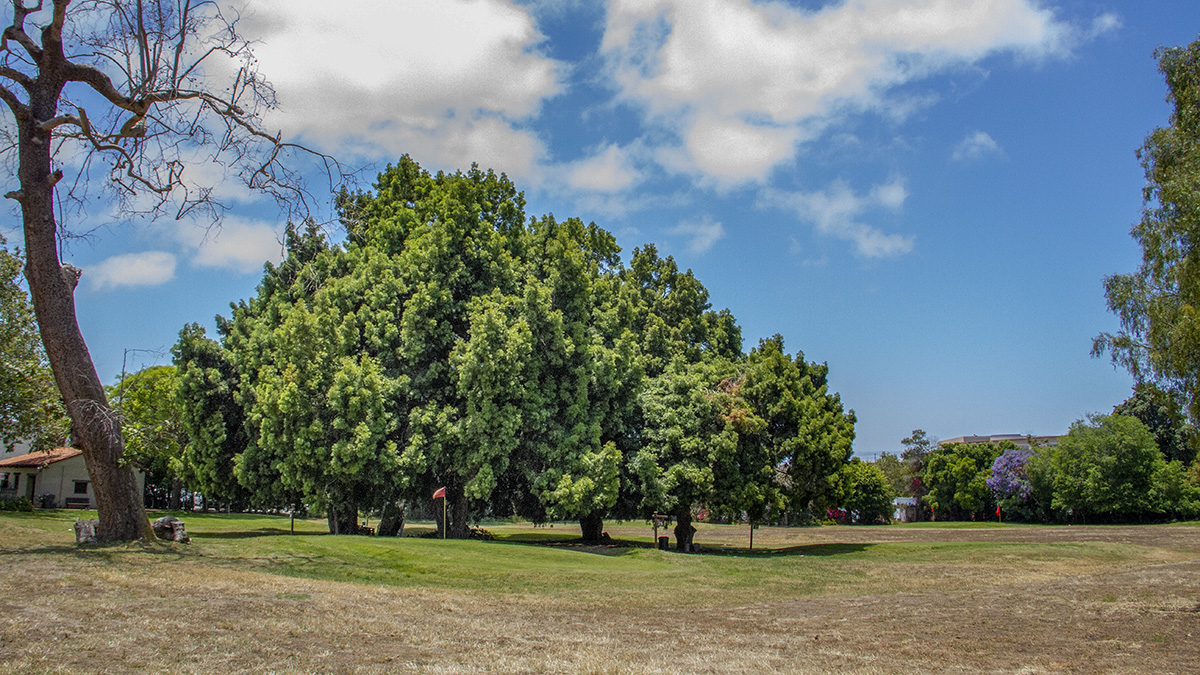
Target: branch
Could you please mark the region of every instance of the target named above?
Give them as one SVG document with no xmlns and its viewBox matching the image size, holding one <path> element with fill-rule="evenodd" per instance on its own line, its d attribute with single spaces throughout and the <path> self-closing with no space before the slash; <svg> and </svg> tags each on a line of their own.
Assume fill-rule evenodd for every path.
<svg viewBox="0 0 1200 675">
<path fill-rule="evenodd" d="M 18 122 L 27 121 L 31 116 L 31 112 L 28 106 L 23 102 L 5 86 L 0 86 L 0 100 L 7 104 L 13 113 Z"/>
<path fill-rule="evenodd" d="M 14 10 L 14 16 L 12 25 L 6 28 L 0 38 L 0 49 L 8 51 L 7 41 L 11 39 L 19 43 L 35 61 L 39 60 L 42 54 L 42 49 L 25 31 L 25 20 L 29 14 L 42 11 L 43 1 L 39 0 L 33 8 L 24 7 L 24 0 L 14 0 L 13 4 Z"/>
<path fill-rule="evenodd" d="M 21 85 L 28 92 L 33 85 L 35 81 L 28 75 L 7 65 L 0 65 L 0 77 L 5 77 Z"/>
<path fill-rule="evenodd" d="M 66 62 L 64 66 L 66 81 L 80 82 L 88 85 L 95 91 L 115 106 L 140 115 L 145 113 L 145 107 L 139 108 L 138 102 L 122 94 L 112 82 L 110 78 L 97 68 L 90 65 L 71 62 Z"/>
</svg>

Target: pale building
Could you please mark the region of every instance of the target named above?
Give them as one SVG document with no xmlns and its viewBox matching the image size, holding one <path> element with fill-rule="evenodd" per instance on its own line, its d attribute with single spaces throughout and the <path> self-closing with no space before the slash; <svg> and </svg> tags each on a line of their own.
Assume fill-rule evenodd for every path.
<svg viewBox="0 0 1200 675">
<path fill-rule="evenodd" d="M 992 435 L 967 435 L 938 441 L 938 446 L 943 445 L 961 443 L 998 443 L 1004 441 L 1009 441 L 1019 447 L 1028 449 L 1034 446 L 1045 447 L 1056 447 L 1063 435 L 994 434 Z"/>
<path fill-rule="evenodd" d="M 36 507 L 61 508 L 96 508 L 94 494 L 82 452 L 76 448 L 60 447 L 47 451 L 27 452 L 23 454 L 6 453 L 0 461 L 0 499 L 15 499 L 26 496 Z M 144 472 L 135 470 L 139 493 L 144 489 Z"/>
</svg>

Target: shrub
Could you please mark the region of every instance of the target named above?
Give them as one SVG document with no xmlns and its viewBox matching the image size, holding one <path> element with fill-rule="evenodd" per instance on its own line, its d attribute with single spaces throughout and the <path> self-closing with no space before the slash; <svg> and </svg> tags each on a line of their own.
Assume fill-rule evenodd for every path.
<svg viewBox="0 0 1200 675">
<path fill-rule="evenodd" d="M 0 499 L 0 511 L 12 511 L 33 512 L 33 504 L 29 498 L 23 496 L 15 499 Z"/>
</svg>

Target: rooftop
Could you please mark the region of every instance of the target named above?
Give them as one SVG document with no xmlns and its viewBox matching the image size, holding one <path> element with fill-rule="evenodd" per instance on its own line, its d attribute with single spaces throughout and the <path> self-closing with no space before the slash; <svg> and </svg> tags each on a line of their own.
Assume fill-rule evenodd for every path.
<svg viewBox="0 0 1200 675">
<path fill-rule="evenodd" d="M 42 468 L 52 463 L 68 459 L 82 454 L 81 450 L 68 447 L 58 447 L 47 451 L 37 451 L 0 460 L 0 470 L 7 468 Z"/>
</svg>

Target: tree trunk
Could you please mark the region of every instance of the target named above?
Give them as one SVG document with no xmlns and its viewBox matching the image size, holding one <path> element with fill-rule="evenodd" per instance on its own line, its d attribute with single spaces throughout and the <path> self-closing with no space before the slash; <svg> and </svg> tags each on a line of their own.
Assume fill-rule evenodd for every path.
<svg viewBox="0 0 1200 675">
<path fill-rule="evenodd" d="M 183 481 L 177 476 L 172 476 L 172 488 L 170 496 L 169 509 L 172 510 L 180 510 L 182 506 L 182 497 Z"/>
<path fill-rule="evenodd" d="M 45 351 L 72 423 L 73 442 L 83 454 L 96 501 L 99 524 L 96 537 L 101 541 L 154 539 L 132 468 L 119 466 L 125 448 L 119 422 L 109 403 L 77 323 L 73 293 L 80 273 L 75 268 L 60 266 L 57 248 L 57 225 L 53 208 L 54 184 L 63 177 L 61 171 L 51 171 L 51 133 L 40 124 L 55 117 L 62 81 L 43 67 L 42 75 L 30 92 L 29 119 L 18 116 L 20 192 L 7 195 L 18 200 L 22 211 L 26 259 L 25 270 Z"/>
<path fill-rule="evenodd" d="M 402 534 L 405 521 L 405 510 L 403 504 L 390 500 L 385 505 L 382 511 L 379 523 L 376 531 L 378 536 L 399 536 Z"/>
<path fill-rule="evenodd" d="M 580 523 L 583 541 L 591 543 L 602 541 L 603 527 L 603 518 L 599 512 L 589 514 L 580 518 Z"/>
<path fill-rule="evenodd" d="M 434 521 L 438 538 L 443 538 L 448 534 L 446 530 L 447 525 L 445 516 L 448 512 L 446 505 L 445 497 L 433 500 Z"/>
<path fill-rule="evenodd" d="M 327 509 L 327 518 L 330 534 L 356 534 L 358 530 L 358 523 L 357 519 L 358 511 L 356 504 L 341 502 L 343 503 L 331 503 Z"/>
<path fill-rule="evenodd" d="M 676 524 L 674 531 L 677 543 L 677 551 L 682 552 L 689 553 L 694 551 L 693 538 L 696 530 L 692 523 L 692 516 L 690 510 L 683 510 L 676 514 Z"/>
<path fill-rule="evenodd" d="M 456 486 L 453 490 L 447 489 L 447 495 L 451 498 L 450 525 L 449 534 L 450 538 L 463 539 L 469 538 L 469 528 L 467 523 L 468 511 L 468 501 L 464 489 L 460 486 Z"/>
</svg>

